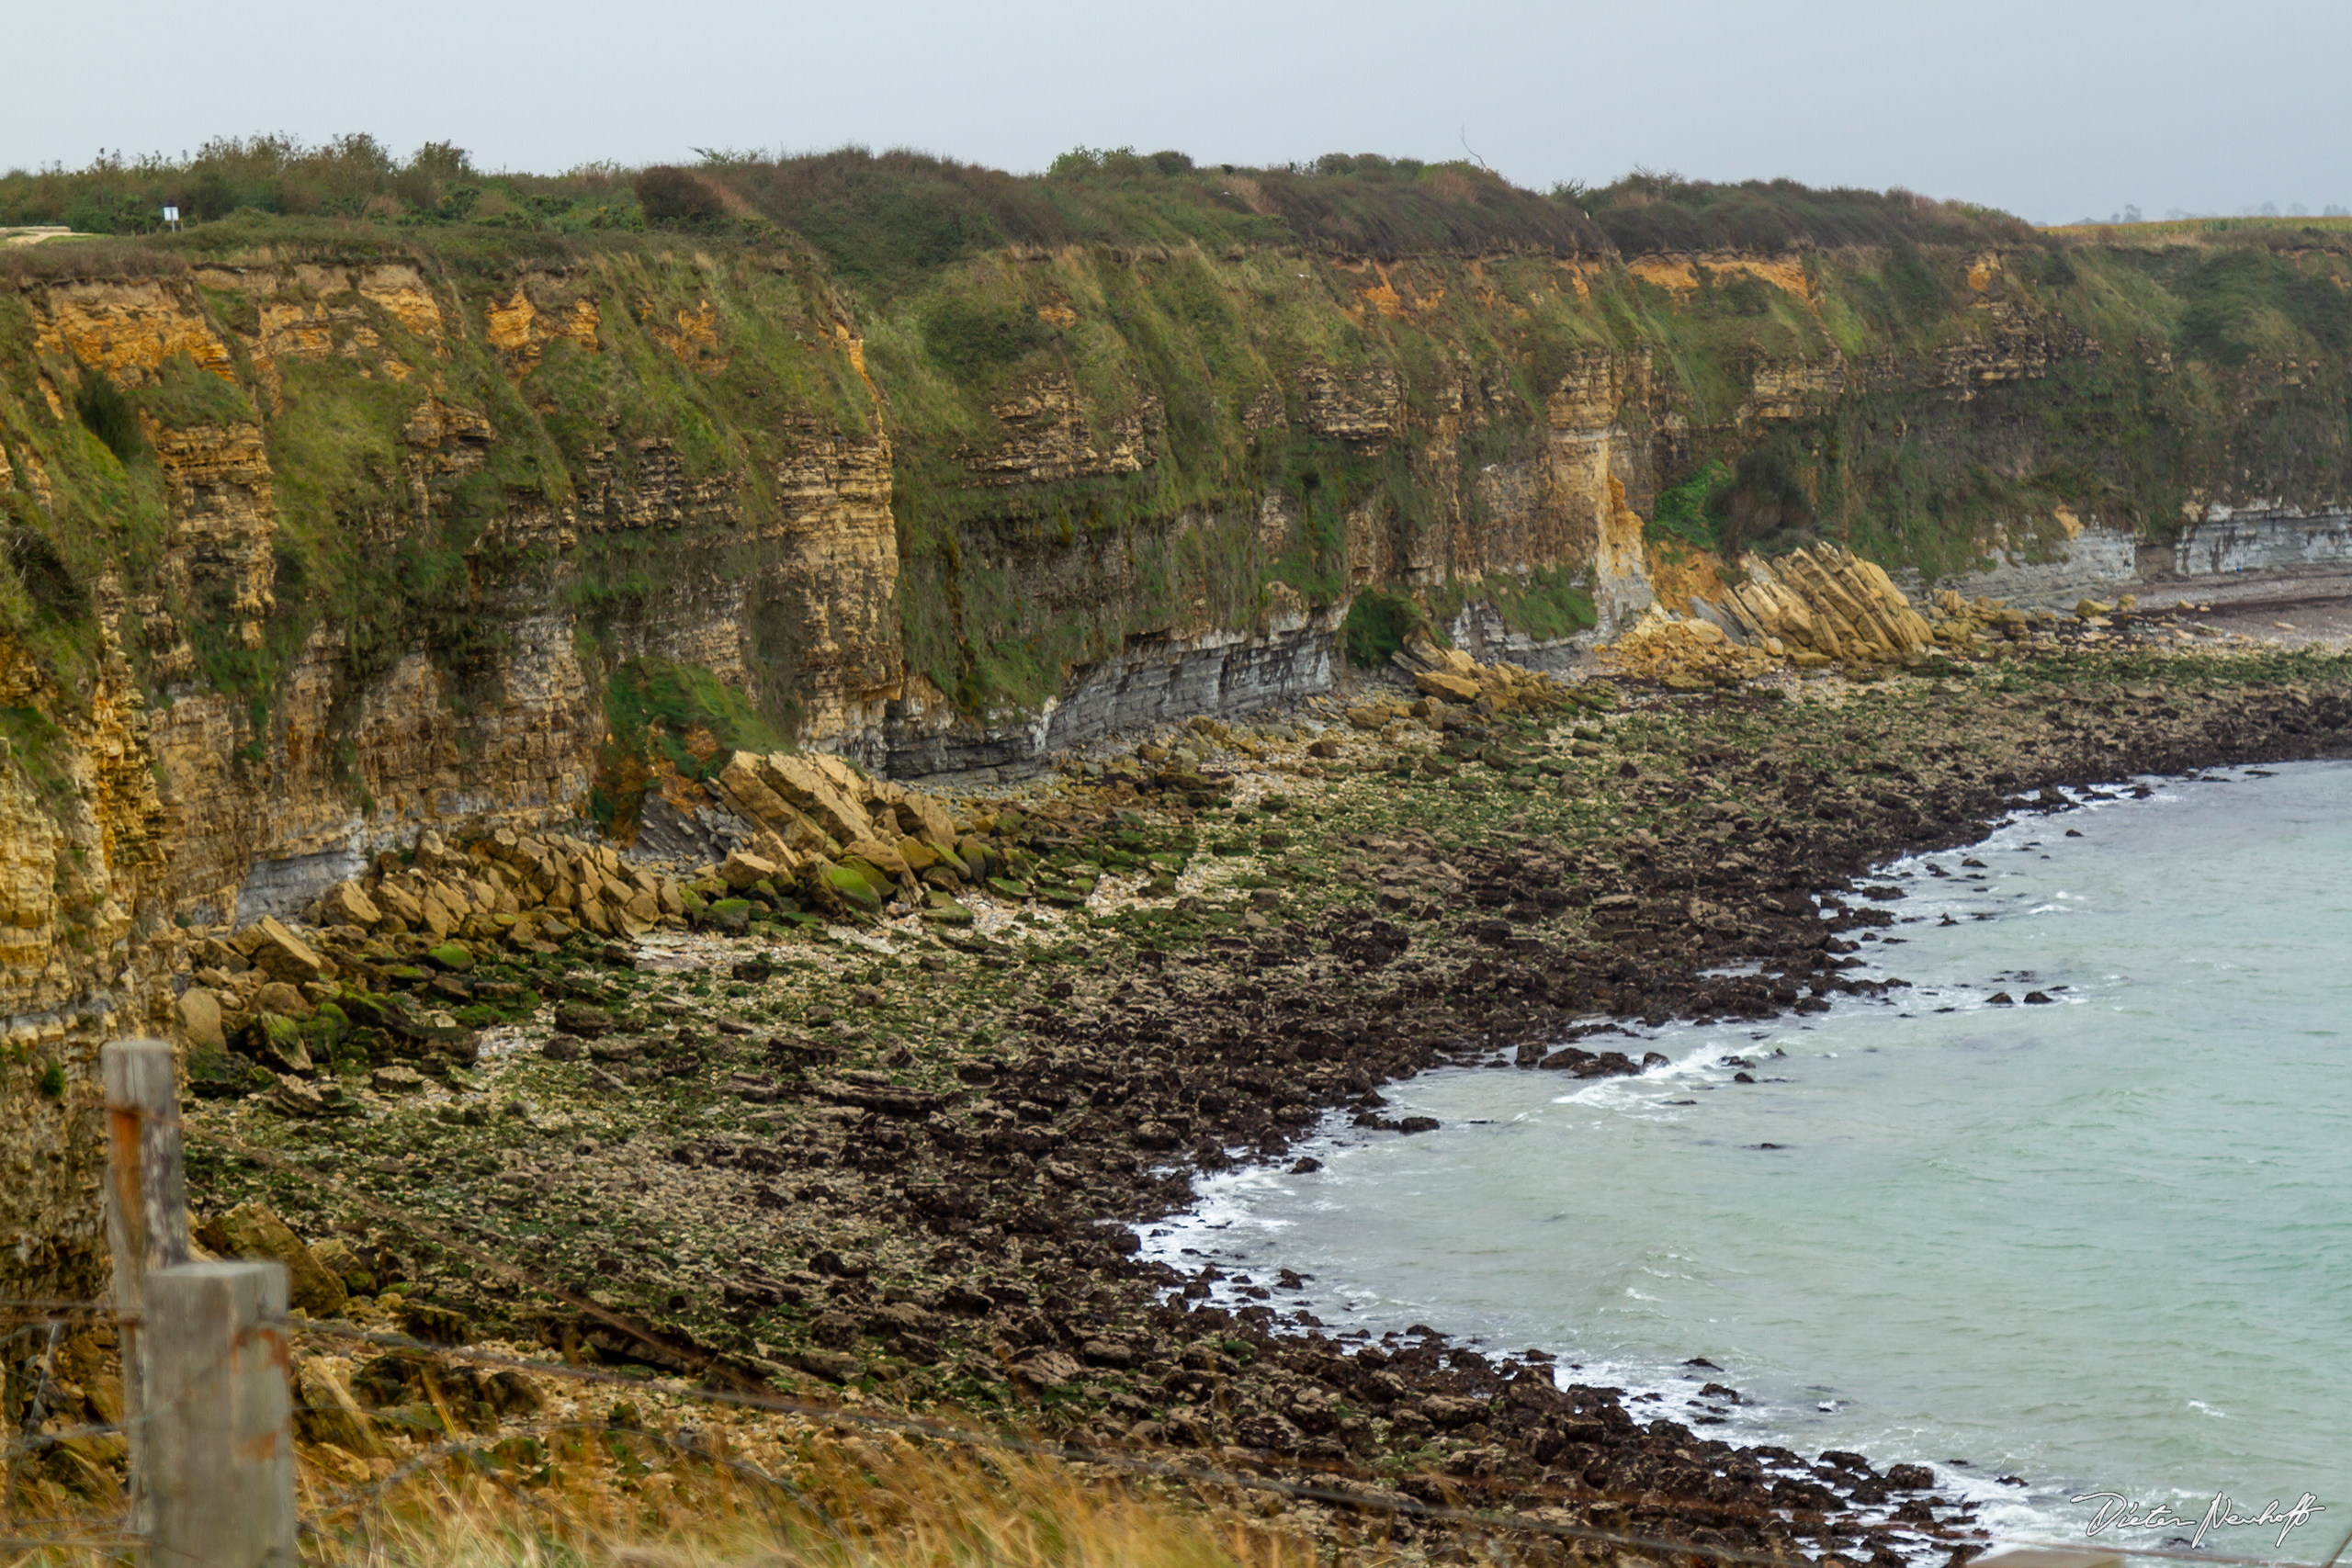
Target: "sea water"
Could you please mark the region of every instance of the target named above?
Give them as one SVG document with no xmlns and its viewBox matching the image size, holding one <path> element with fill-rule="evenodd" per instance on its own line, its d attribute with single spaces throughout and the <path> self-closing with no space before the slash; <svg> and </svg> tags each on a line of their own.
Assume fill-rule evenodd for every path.
<svg viewBox="0 0 2352 1568">
<path fill-rule="evenodd" d="M 1264 1289 L 1285 1266 L 1312 1279 L 1269 1304 L 1310 1309 L 1332 1334 L 1431 1325 L 1495 1355 L 1536 1347 L 1561 1358 L 1560 1379 L 1625 1388 L 1638 1416 L 1672 1416 L 1707 1436 L 1930 1464 L 1997 1535 L 2085 1540 L 2103 1493 L 2198 1518 L 2222 1492 L 2247 1516 L 2311 1493 L 2326 1511 L 2285 1535 L 2285 1557 L 2324 1558 L 2352 1520 L 2352 764 L 2309 763 L 2210 773 L 2084 795 L 2076 809 L 2018 817 L 1976 847 L 1897 861 L 1872 879 L 1905 889 L 1861 975 L 1908 979 L 1910 988 L 1764 1025 L 1683 1026 L 1585 1043 L 1672 1058 L 1641 1077 L 1586 1082 L 1543 1071 L 1450 1068 L 1388 1088 L 1389 1116 L 1435 1115 L 1442 1129 L 1415 1136 L 1357 1130 L 1335 1114 L 1301 1150 L 1324 1165 L 1306 1176 L 1258 1167 L 1202 1179 L 1193 1211 L 1147 1232 L 1146 1253 L 1192 1272 L 1212 1263 Z M 2278 1529 L 2215 1529 L 2205 1551 L 2279 1555 Z M 2187 1527 L 2127 1534 L 2110 1527 L 2097 1544 L 2154 1545 L 2194 1536 Z M 1708 1381 L 1737 1390 L 1739 1404 L 1699 1393 Z"/>
</svg>

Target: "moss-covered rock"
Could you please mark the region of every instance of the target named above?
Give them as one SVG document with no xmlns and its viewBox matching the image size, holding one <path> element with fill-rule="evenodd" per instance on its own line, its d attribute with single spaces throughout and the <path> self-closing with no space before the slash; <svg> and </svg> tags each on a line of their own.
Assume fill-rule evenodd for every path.
<svg viewBox="0 0 2352 1568">
<path fill-rule="evenodd" d="M 258 1013 L 242 1032 L 240 1042 L 245 1051 L 261 1063 L 285 1072 L 308 1073 L 315 1069 L 301 1021 L 280 1013 Z"/>
<path fill-rule="evenodd" d="M 272 1080 L 270 1074 L 243 1055 L 222 1050 L 201 1050 L 191 1052 L 187 1061 L 188 1092 L 206 1100 L 233 1098 L 268 1088 Z"/>
<path fill-rule="evenodd" d="M 823 890 L 829 892 L 844 906 L 869 914 L 880 912 L 884 901 L 882 888 L 889 886 L 878 871 L 869 866 L 861 871 L 862 863 L 854 862 L 825 865 L 819 873 Z"/>
<path fill-rule="evenodd" d="M 970 908 L 944 892 L 933 891 L 927 895 L 922 913 L 922 919 L 933 924 L 955 927 L 967 927 L 974 923 L 975 916 Z"/>
</svg>

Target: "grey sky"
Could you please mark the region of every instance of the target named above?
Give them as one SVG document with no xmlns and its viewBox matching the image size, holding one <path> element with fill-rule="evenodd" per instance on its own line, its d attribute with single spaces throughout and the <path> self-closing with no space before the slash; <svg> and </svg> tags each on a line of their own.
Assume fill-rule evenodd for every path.
<svg viewBox="0 0 2352 1568">
<path fill-rule="evenodd" d="M 1934 7 L 1901 1 L 1421 0 L 1204 0 L 1151 6 L 1047 0 L 761 6 L 739 0 L 420 0 L 383 8 L 275 0 L 119 0 L 96 13 L 65 4 L 11 7 L 8 87 L 0 96 L 0 167 L 85 163 L 98 148 L 178 152 L 217 134 L 283 130 L 309 139 L 368 130 L 403 153 L 425 140 L 455 140 L 487 165 L 550 170 L 585 162 L 686 160 L 692 147 L 914 146 L 1013 170 L 1036 170 L 1070 145 L 1177 147 L 1205 162 L 1278 163 L 1339 150 L 1444 159 L 1470 146 L 1519 184 L 1607 180 L 1637 164 L 1718 180 L 1774 175 L 1981 200 L 2047 222 L 2141 209 L 2236 211 L 2253 203 L 2352 204 L 2341 101 L 2352 23 L 2345 0 L 2239 0 L 2228 6 L 2159 0 L 1991 0 Z"/>
</svg>

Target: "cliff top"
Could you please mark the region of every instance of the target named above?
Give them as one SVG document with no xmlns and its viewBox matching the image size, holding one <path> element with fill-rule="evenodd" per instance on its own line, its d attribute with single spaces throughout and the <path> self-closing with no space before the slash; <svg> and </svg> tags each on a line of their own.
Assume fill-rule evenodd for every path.
<svg viewBox="0 0 2352 1568">
<path fill-rule="evenodd" d="M 712 152 L 693 168 L 584 165 L 559 175 L 477 171 L 461 149 L 430 143 L 402 162 L 368 136 L 348 136 L 315 148 L 276 137 L 217 140 L 185 160 L 100 158 L 81 170 L 12 171 L 0 178 L 0 224 L 62 223 L 84 234 L 153 235 L 166 203 L 180 210 L 187 230 L 161 242 L 169 249 L 212 254 L 270 238 L 315 243 L 321 219 L 348 245 L 421 228 L 482 231 L 503 247 L 531 249 L 531 236 L 618 235 L 664 228 L 717 238 L 786 231 L 803 238 L 846 283 L 887 295 L 978 253 L 1010 247 L 1199 245 L 1207 250 L 1294 246 L 1382 260 L 1414 254 L 1532 252 L 1567 256 L 1903 244 L 1984 246 L 2040 243 L 2030 225 L 1989 208 L 1932 200 L 1906 191 L 1815 190 L 1785 179 L 1716 185 L 1641 171 L 1600 188 L 1564 185 L 1545 195 L 1517 186 L 1478 164 L 1338 153 L 1272 168 L 1197 164 L 1184 153 L 1074 149 L 1040 175 L 1016 175 L 919 152 L 851 148 L 793 158 Z"/>
</svg>

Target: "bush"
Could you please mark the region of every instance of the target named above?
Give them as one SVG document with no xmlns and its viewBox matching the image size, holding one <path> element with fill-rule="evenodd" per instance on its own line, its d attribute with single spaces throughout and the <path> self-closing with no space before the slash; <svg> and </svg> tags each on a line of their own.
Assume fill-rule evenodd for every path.
<svg viewBox="0 0 2352 1568">
<path fill-rule="evenodd" d="M 1374 590 L 1359 593 L 1351 603 L 1340 630 L 1340 645 L 1349 661 L 1364 668 L 1385 665 L 1393 655 L 1401 649 L 1409 635 L 1427 620 L 1420 604 L 1408 598 Z"/>
<path fill-rule="evenodd" d="M 85 368 L 75 400 L 76 411 L 85 427 L 127 466 L 143 451 L 145 443 L 134 405 L 103 371 Z"/>
<path fill-rule="evenodd" d="M 648 221 L 687 224 L 713 221 L 724 216 L 725 206 L 718 191 L 687 170 L 669 166 L 658 166 L 642 171 L 634 183 L 634 189 Z"/>
<path fill-rule="evenodd" d="M 50 539 L 30 528 L 19 525 L 7 530 L 6 553 L 8 563 L 38 614 L 62 621 L 78 622 L 86 618 L 93 609 L 88 590 L 74 576 Z"/>
<path fill-rule="evenodd" d="M 1484 594 L 1509 628 L 1541 642 L 1559 641 L 1597 625 L 1597 607 L 1591 594 L 1593 581 L 1589 568 L 1580 572 L 1566 567 L 1533 570 L 1522 583 L 1505 578 L 1488 580 Z"/>
<path fill-rule="evenodd" d="M 2280 324 L 2290 325 L 2329 355 L 2340 355 L 2352 342 L 2352 298 L 2327 277 L 2304 275 L 2290 261 L 2251 247 L 2215 256 L 2200 265 L 2188 279 L 2184 291 L 2188 300 L 2179 326 L 2179 346 L 2186 355 L 2222 367 L 2242 365 L 2265 347 L 2266 327 L 2274 334 Z"/>
<path fill-rule="evenodd" d="M 1740 456 L 1730 478 L 1709 493 L 1705 511 L 1715 522 L 1722 550 L 1732 557 L 1749 547 L 1760 547 L 1810 531 L 1817 515 L 1811 497 L 1802 481 L 1802 456 L 1784 441 L 1770 440 Z"/>
<path fill-rule="evenodd" d="M 1645 536 L 1655 542 L 1672 539 L 1707 549 L 1718 548 L 1723 541 L 1718 522 L 1708 514 L 1709 499 L 1732 478 L 1732 470 L 1720 463 L 1710 463 L 1673 486 L 1659 492 Z"/>
<path fill-rule="evenodd" d="M 1562 186 L 1554 199 L 1582 208 L 1624 254 L 1716 250 L 1780 251 L 1792 249 L 1933 244 L 1949 246 L 2038 245 L 2048 243 L 2029 224 L 2007 214 L 1962 203 L 1936 201 L 1905 190 L 1815 189 L 1787 178 L 1725 185 L 1683 179 L 1674 174 L 1639 170 L 1595 191 Z"/>
<path fill-rule="evenodd" d="M 1033 309 L 1022 304 L 995 304 L 951 297 L 935 305 L 922 319 L 924 343 L 933 358 L 950 371 L 967 378 L 1016 362 L 1029 353 L 1053 341 L 1054 333 Z"/>
</svg>

